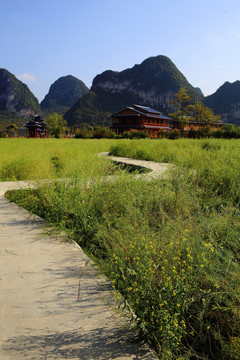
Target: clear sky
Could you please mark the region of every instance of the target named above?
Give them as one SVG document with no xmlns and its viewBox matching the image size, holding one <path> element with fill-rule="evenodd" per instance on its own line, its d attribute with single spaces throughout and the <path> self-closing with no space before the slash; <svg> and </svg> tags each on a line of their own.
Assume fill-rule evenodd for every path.
<svg viewBox="0 0 240 360">
<path fill-rule="evenodd" d="M 106 70 L 121 71 L 140 63 L 150 56 L 163 55 L 168 56 L 193 86 L 200 87 L 205 95 L 213 94 L 225 81 L 233 82 L 240 79 L 240 0 L 234 0 L 50 0 L 0 0 L 0 67 L 8 70 L 28 85 L 40 102 L 47 93 L 51 84 L 61 76 L 72 75 L 78 78 L 90 87 L 93 79 L 96 75 Z"/>
</svg>

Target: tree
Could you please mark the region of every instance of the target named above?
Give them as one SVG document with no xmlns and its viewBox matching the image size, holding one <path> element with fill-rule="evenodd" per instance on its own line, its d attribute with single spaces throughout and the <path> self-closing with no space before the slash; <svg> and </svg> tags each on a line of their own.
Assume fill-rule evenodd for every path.
<svg viewBox="0 0 240 360">
<path fill-rule="evenodd" d="M 8 136 L 12 137 L 13 136 L 15 137 L 16 136 L 18 131 L 18 127 L 13 123 L 11 124 L 6 127 L 7 135 Z"/>
<path fill-rule="evenodd" d="M 221 116 L 219 115 L 214 115 L 213 111 L 209 108 L 208 107 L 203 105 L 202 103 L 197 101 L 193 107 L 193 116 L 194 120 L 201 124 L 203 126 L 210 124 L 214 123 L 212 124 L 220 123 L 221 121 Z"/>
<path fill-rule="evenodd" d="M 47 118 L 47 124 L 49 127 L 49 133 L 55 137 L 56 138 L 58 138 L 65 133 L 67 123 L 63 116 L 57 113 L 52 113 L 54 114 L 50 114 Z"/>
<path fill-rule="evenodd" d="M 187 122 L 188 123 L 190 118 L 189 118 L 192 112 L 193 108 L 191 104 L 191 96 L 187 94 L 187 92 L 185 88 L 181 88 L 178 92 L 178 93 L 174 94 L 174 98 L 169 101 L 169 102 L 176 110 L 172 113 L 168 115 L 175 120 L 178 120 L 181 125 L 182 130 Z"/>
<path fill-rule="evenodd" d="M 18 128 L 14 123 L 11 124 L 6 127 L 6 130 L 11 131 L 13 131 L 16 135 Z"/>
<path fill-rule="evenodd" d="M 201 125 L 201 126 L 205 126 L 209 124 L 214 124 L 221 123 L 221 119 L 220 115 L 214 115 L 213 111 L 209 108 L 198 101 L 193 105 L 191 103 L 191 96 L 187 94 L 186 90 L 183 88 L 181 88 L 178 93 L 174 94 L 174 98 L 168 102 L 176 109 L 176 111 L 168 115 L 179 122 L 181 125 L 181 129 L 183 130 L 186 124 L 191 120 L 195 121 Z"/>
</svg>

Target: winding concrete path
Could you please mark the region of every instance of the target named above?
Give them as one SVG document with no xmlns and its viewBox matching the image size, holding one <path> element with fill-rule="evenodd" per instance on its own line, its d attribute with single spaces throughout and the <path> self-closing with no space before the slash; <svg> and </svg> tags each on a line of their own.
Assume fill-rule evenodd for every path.
<svg viewBox="0 0 240 360">
<path fill-rule="evenodd" d="M 42 219 L 21 208 L 5 199 L 4 194 L 8 189 L 24 188 L 34 186 L 34 182 L 1 182 L 0 187 L 0 360 L 57 359 L 105 360 L 116 359 L 135 359 L 148 360 L 156 358 L 146 345 L 138 340 L 135 332 L 131 330 L 131 325 L 114 310 L 114 302 L 110 284 L 99 272 L 92 262 L 74 242 L 66 242 L 62 236 L 56 236 L 49 234 L 46 222 Z"/>
<path fill-rule="evenodd" d="M 147 180 L 150 180 L 158 178 L 164 178 L 167 176 L 168 170 L 170 170 L 174 165 L 167 163 L 161 163 L 152 161 L 148 161 L 135 159 L 122 157 L 118 157 L 109 155 L 109 152 L 103 152 L 97 155 L 102 156 L 106 156 L 104 157 L 108 158 L 117 163 L 120 163 L 132 166 L 137 168 L 141 168 L 150 170 L 150 172 L 148 173 L 136 175 L 135 174 L 136 178 L 143 178 Z"/>
</svg>

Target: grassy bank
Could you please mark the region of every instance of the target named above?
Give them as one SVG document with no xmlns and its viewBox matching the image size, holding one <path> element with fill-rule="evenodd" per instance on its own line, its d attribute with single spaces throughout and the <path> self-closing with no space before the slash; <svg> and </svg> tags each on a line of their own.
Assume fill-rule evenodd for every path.
<svg viewBox="0 0 240 360">
<path fill-rule="evenodd" d="M 8 193 L 8 198 L 36 213 L 68 232 L 78 243 L 91 253 L 122 295 L 122 301 L 134 311 L 138 325 L 142 333 L 157 351 L 161 359 L 240 359 L 239 324 L 240 317 L 239 300 L 239 247 L 240 243 L 239 198 L 240 185 L 239 168 L 240 145 L 237 141 L 211 140 L 180 140 L 176 141 L 158 140 L 136 140 L 108 143 L 115 155 L 141 158 L 163 162 L 170 162 L 178 165 L 167 180 L 155 180 L 151 182 L 137 181 L 124 175 L 115 182 L 107 184 L 96 183 L 88 188 L 79 188 L 78 178 L 73 176 L 70 184 L 56 183 L 34 190 Z"/>
</svg>

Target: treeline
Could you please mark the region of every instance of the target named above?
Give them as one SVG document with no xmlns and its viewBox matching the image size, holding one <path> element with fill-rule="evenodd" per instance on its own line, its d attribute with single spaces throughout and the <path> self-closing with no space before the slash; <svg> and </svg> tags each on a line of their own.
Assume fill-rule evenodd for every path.
<svg viewBox="0 0 240 360">
<path fill-rule="evenodd" d="M 146 138 L 150 138 L 150 134 L 145 131 L 141 130 L 133 130 L 125 132 L 121 134 L 118 134 L 111 129 L 112 128 L 98 126 L 96 127 L 86 127 L 78 128 L 74 129 L 75 137 L 76 138 L 78 139 L 83 138 L 88 139 L 93 138 L 97 139 L 104 138 L 108 138 L 108 139 L 112 138 L 116 139 L 121 138 L 137 139 Z"/>
<path fill-rule="evenodd" d="M 171 131 L 159 131 L 157 134 L 157 138 L 175 139 L 184 138 L 198 139 L 203 138 L 211 138 L 240 139 L 240 128 L 232 124 L 229 124 L 222 127 L 221 130 L 212 130 L 208 127 L 204 127 L 197 129 L 191 129 L 187 131 L 177 131 L 179 130 Z M 109 128 L 105 127 L 85 127 L 81 128 L 74 129 L 75 138 L 79 139 L 80 138 L 84 139 L 95 138 L 114 138 L 137 139 L 150 138 L 152 137 L 150 133 L 145 131 L 137 130 L 128 131 L 121 134 L 117 134 Z"/>
<path fill-rule="evenodd" d="M 222 128 L 218 130 L 211 130 L 211 129 L 207 127 L 203 127 L 198 129 L 191 129 L 187 131 L 181 132 L 183 131 L 172 131 L 167 133 L 159 132 L 158 134 L 158 138 L 178 139 L 180 138 L 199 139 L 203 138 L 230 139 L 239 139 L 240 137 L 240 127 L 236 127 L 236 126 L 232 124 L 228 124 L 223 126 L 222 127 Z"/>
<path fill-rule="evenodd" d="M 99 139 L 103 138 L 108 139 L 137 139 L 152 138 L 152 136 L 149 132 L 141 130 L 133 130 L 124 132 L 121 134 L 116 133 L 111 129 L 107 127 L 85 127 L 73 129 L 62 126 L 65 128 L 60 130 L 58 127 L 50 132 L 51 136 L 56 138 L 67 137 L 74 137 L 77 139 Z M 182 138 L 197 139 L 205 138 L 230 139 L 240 139 L 240 128 L 232 124 L 229 124 L 222 127 L 221 130 L 212 130 L 208 127 L 204 127 L 197 129 L 191 129 L 187 131 L 181 131 L 177 130 L 169 131 L 159 131 L 155 138 L 178 139 Z M 0 128 L 0 137 L 9 137 L 9 132 L 14 133 L 17 137 L 17 127 L 15 124 L 11 124 L 4 130 Z"/>
</svg>

